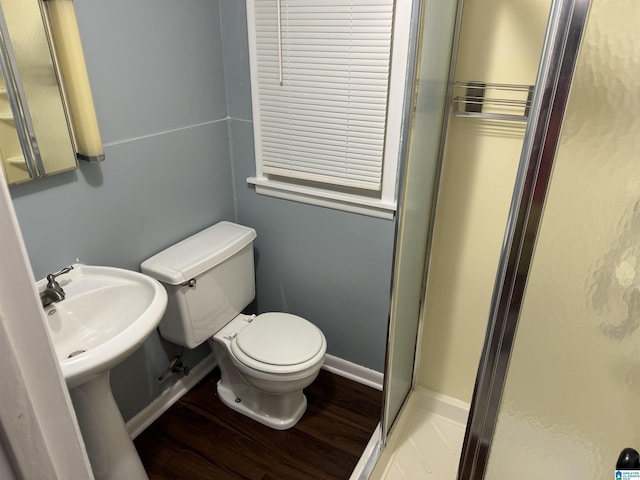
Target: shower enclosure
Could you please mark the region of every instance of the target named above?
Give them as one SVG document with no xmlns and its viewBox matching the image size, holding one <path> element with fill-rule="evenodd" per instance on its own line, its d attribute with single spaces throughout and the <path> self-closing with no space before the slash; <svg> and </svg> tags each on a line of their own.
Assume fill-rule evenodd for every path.
<svg viewBox="0 0 640 480">
<path fill-rule="evenodd" d="M 640 3 L 634 0 L 553 0 L 534 91 L 527 107 L 528 121 L 497 273 L 489 318 L 458 470 L 458 480 L 567 478 L 598 479 L 613 475 L 618 454 L 624 447 L 640 447 L 640 339 L 640 114 Z M 392 323 L 385 390 L 387 409 L 401 403 L 396 385 L 415 384 L 413 364 L 401 382 L 393 367 L 403 363 L 393 359 L 397 352 L 419 343 L 393 333 L 407 325 L 397 313 Z M 389 432 L 400 406 L 384 416 L 383 432 Z M 410 191 L 410 177 L 405 185 L 405 197 Z"/>
<path fill-rule="evenodd" d="M 476 386 L 459 473 L 459 479 L 500 479 L 579 478 L 590 479 L 613 478 L 616 460 L 623 447 L 640 447 L 640 416 L 636 409 L 640 399 L 640 207 L 640 123 L 638 115 L 640 80 L 640 7 L 634 1 L 589 0 L 563 0 L 553 4 L 515 191 L 494 293 L 494 302 Z"/>
</svg>

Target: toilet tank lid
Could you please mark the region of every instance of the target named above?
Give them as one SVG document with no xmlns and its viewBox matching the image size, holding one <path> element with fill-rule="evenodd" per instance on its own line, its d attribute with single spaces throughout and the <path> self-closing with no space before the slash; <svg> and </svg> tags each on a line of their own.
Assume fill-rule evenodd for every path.
<svg viewBox="0 0 640 480">
<path fill-rule="evenodd" d="M 140 266 L 141 272 L 167 284 L 174 285 L 185 283 L 221 263 L 251 243 L 257 237 L 254 229 L 229 222 L 223 221 L 205 229 L 173 245 L 144 261 Z"/>
</svg>

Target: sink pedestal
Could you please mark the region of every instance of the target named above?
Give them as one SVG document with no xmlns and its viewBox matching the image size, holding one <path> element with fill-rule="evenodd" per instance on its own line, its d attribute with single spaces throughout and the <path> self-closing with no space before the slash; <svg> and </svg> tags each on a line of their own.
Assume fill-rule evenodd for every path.
<svg viewBox="0 0 640 480">
<path fill-rule="evenodd" d="M 58 277 L 59 285 L 66 293 L 65 299 L 45 307 L 48 328 L 64 378 L 68 387 L 96 480 L 146 480 L 147 476 L 125 426 L 112 394 L 109 382 L 109 372 L 143 345 L 158 325 L 166 309 L 167 292 L 158 281 L 140 273 L 118 268 L 75 264 Z M 38 292 L 45 293 L 49 280 L 42 279 L 37 284 Z"/>
<path fill-rule="evenodd" d="M 113 397 L 109 381 L 109 371 L 91 378 L 88 382 L 70 389 L 70 394 L 91 464 L 96 480 L 148 480 L 147 476 L 134 445 L 128 433 L 117 405 Z"/>
</svg>

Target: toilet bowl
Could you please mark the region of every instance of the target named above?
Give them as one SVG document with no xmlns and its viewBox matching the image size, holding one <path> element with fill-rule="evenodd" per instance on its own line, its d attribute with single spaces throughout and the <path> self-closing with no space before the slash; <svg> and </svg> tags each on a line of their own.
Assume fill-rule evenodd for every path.
<svg viewBox="0 0 640 480">
<path fill-rule="evenodd" d="M 220 222 L 162 251 L 141 264 L 141 271 L 162 282 L 168 292 L 168 307 L 159 327 L 161 336 L 170 341 L 188 348 L 194 348 L 206 341 L 211 346 L 222 376 L 217 386 L 218 397 L 229 407 L 269 427 L 280 430 L 290 428 L 297 423 L 305 412 L 307 403 L 303 390 L 316 378 L 324 360 L 327 340 L 317 327 L 301 317 L 287 313 L 271 312 L 258 315 L 246 315 L 239 313 L 251 303 L 255 295 L 253 251 L 253 240 L 257 237 L 253 229 L 228 222 Z"/>
<path fill-rule="evenodd" d="M 326 340 L 318 328 L 300 317 L 284 313 L 266 313 L 256 316 L 239 315 L 212 337 L 209 341 L 221 371 L 221 378 L 217 386 L 218 395 L 227 406 L 272 428 L 280 430 L 289 428 L 296 424 L 305 412 L 307 402 L 302 390 L 314 381 L 324 361 L 326 349 Z"/>
</svg>

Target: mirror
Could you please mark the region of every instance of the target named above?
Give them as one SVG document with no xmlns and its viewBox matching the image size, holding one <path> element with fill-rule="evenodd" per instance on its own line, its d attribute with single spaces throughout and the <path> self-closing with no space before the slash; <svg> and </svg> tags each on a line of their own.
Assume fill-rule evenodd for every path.
<svg viewBox="0 0 640 480">
<path fill-rule="evenodd" d="M 78 168 L 77 159 L 100 162 L 104 157 L 88 81 L 72 0 L 0 0 L 0 65 L 3 87 L 0 91 L 0 159 L 8 184 L 13 185 L 37 178 Z"/>
</svg>

